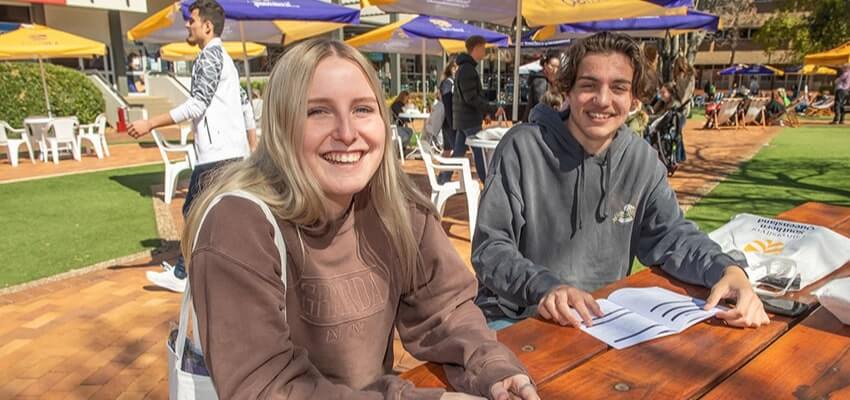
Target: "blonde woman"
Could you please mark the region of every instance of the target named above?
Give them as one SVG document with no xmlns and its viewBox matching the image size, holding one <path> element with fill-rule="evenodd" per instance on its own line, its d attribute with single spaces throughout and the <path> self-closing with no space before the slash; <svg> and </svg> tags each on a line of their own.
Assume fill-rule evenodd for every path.
<svg viewBox="0 0 850 400">
<path fill-rule="evenodd" d="M 184 251 L 191 256 L 190 282 L 204 355 L 210 374 L 220 398 L 321 399 L 461 399 L 478 397 L 432 389 L 420 389 L 390 373 L 393 360 L 393 331 L 396 327 L 407 350 L 420 359 L 443 364 L 454 389 L 495 399 L 539 399 L 524 367 L 508 349 L 497 342 L 473 300 L 476 291 L 474 279 L 449 242 L 429 201 L 420 194 L 399 168 L 390 151 L 389 116 L 376 74 L 361 53 L 339 41 L 319 39 L 301 43 L 287 52 L 274 67 L 264 94 L 263 139 L 249 159 L 225 168 L 191 210 L 184 235 Z M 254 202 L 229 196 L 214 205 L 201 224 L 203 214 L 217 195 L 236 190 L 248 191 L 263 200 L 273 211 L 287 247 L 285 285 L 281 281 L 281 261 L 274 243 L 274 229 Z"/>
</svg>

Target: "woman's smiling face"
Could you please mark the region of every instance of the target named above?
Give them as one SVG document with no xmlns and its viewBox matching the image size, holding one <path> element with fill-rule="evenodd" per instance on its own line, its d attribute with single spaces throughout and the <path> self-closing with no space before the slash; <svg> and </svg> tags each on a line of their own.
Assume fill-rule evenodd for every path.
<svg viewBox="0 0 850 400">
<path fill-rule="evenodd" d="M 335 56 L 330 56 L 318 64 L 312 77 L 307 94 L 307 115 L 304 126 L 303 139 L 300 155 L 303 163 L 309 169 L 327 198 L 333 203 L 328 205 L 331 209 L 346 208 L 355 194 L 363 190 L 369 183 L 379 166 L 383 157 L 386 137 L 386 126 L 380 112 L 377 98 L 364 72 L 354 62 Z"/>
</svg>

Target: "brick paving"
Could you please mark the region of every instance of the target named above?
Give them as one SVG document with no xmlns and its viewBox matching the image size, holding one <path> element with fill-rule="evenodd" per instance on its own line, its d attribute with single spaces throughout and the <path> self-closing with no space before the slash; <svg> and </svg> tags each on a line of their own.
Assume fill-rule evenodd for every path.
<svg viewBox="0 0 850 400">
<path fill-rule="evenodd" d="M 56 398 L 79 399 L 155 399 L 167 397 L 167 362 L 164 338 L 176 319 L 180 295 L 156 288 L 147 282 L 143 272 L 157 268 L 162 259 L 175 259 L 176 253 L 173 247 L 163 253 L 113 265 L 107 268 L 1 295 L 0 302 L 0 399 Z M 738 165 L 755 154 L 779 132 L 777 128 L 751 128 L 738 130 L 703 131 L 688 129 L 685 138 L 690 158 L 670 181 L 684 206 L 691 205 Z M 443 224 L 459 254 L 469 264 L 469 233 L 464 199 L 457 197 L 449 202 Z M 85 159 L 80 163 L 63 160 L 57 169 L 51 165 L 37 165 L 26 171 L 39 176 L 118 167 L 120 163 L 106 165 Z M 169 207 L 156 197 L 153 202 L 159 218 L 172 219 L 173 227 L 160 233 L 168 238 L 183 226 L 179 212 L 183 197 L 180 193 Z M 125 162 L 144 160 L 152 150 L 133 144 L 113 146 L 113 158 L 120 159 L 123 146 L 127 148 Z M 410 161 L 404 167 L 423 187 L 427 187 L 422 162 Z M 24 167 L 12 172 L 7 162 L 0 166 L 0 182 L 27 177 Z M 398 371 L 416 365 L 416 361 L 404 354 L 396 342 Z M 159 154 L 154 147 L 153 161 L 159 161 Z"/>
</svg>

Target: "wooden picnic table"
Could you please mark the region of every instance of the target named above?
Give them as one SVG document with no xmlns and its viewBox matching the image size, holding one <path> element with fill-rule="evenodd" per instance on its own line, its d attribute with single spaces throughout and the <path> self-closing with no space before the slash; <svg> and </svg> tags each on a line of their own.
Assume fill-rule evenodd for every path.
<svg viewBox="0 0 850 400">
<path fill-rule="evenodd" d="M 850 392 L 850 332 L 826 309 L 818 309 L 812 314 L 793 318 L 771 315 L 771 324 L 757 329 L 742 329 L 730 327 L 715 319 L 698 324 L 679 334 L 661 338 L 621 350 L 615 350 L 575 328 L 564 327 L 535 318 L 525 320 L 498 332 L 498 339 L 516 353 L 528 369 L 543 399 L 580 398 L 696 398 L 707 394 L 709 398 L 776 398 L 793 397 L 793 392 L 806 384 L 818 388 L 805 393 L 830 393 L 822 390 Z M 850 237 L 850 208 L 814 203 L 806 203 L 778 216 L 782 219 L 827 226 Z M 593 293 L 595 298 L 603 298 L 618 288 L 657 286 L 696 297 L 707 298 L 709 289 L 678 282 L 656 269 L 647 269 Z M 426 364 L 401 375 L 421 387 L 448 387 L 442 368 L 433 364 Z M 800 294 L 811 302 L 808 292 L 835 277 L 850 274 L 850 263 Z M 769 395 L 765 386 L 775 382 L 777 386 L 774 396 Z M 814 329 L 831 340 L 820 340 L 810 334 Z M 835 350 L 818 355 L 825 344 Z M 797 374 L 795 379 L 781 382 L 783 376 Z"/>
</svg>

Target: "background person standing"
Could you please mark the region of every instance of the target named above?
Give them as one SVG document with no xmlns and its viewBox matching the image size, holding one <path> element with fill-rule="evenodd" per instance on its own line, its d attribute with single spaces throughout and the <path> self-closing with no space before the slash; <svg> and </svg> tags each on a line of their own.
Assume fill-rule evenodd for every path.
<svg viewBox="0 0 850 400">
<path fill-rule="evenodd" d="M 202 50 L 193 66 L 190 97 L 186 102 L 168 112 L 149 119 L 132 122 L 127 132 L 136 139 L 156 128 L 192 119 L 194 136 L 194 145 L 198 161 L 191 175 L 189 189 L 182 211 L 185 219 L 193 202 L 213 172 L 227 163 L 245 158 L 256 145 L 256 135 L 253 114 L 247 94 L 240 87 L 238 72 L 229 55 L 224 51 L 219 37 L 223 30 L 225 20 L 223 8 L 214 0 L 198 0 L 189 7 L 191 14 L 186 23 L 188 34 L 187 42 L 199 46 Z M 162 262 L 165 271 L 157 273 L 148 270 L 146 276 L 154 284 L 178 292 L 184 292 L 186 283 L 186 272 L 182 254 L 173 268 L 166 262 Z"/>
</svg>

